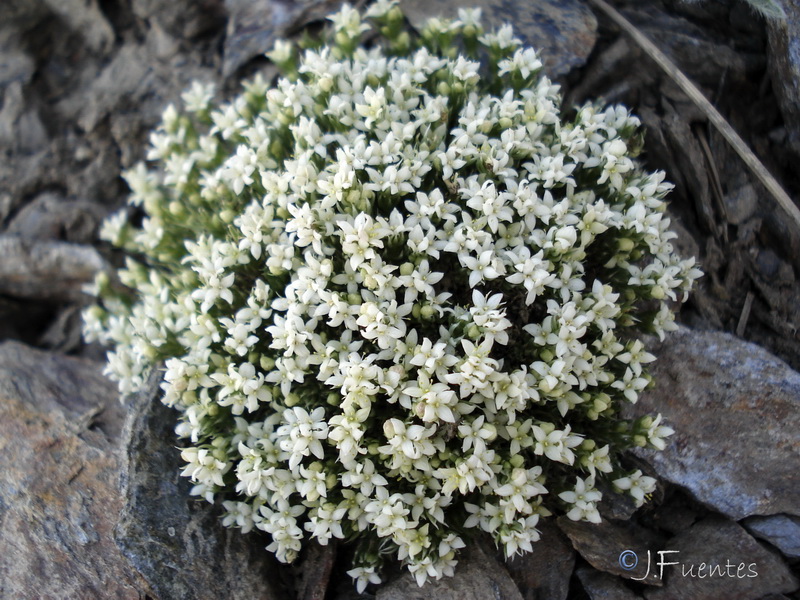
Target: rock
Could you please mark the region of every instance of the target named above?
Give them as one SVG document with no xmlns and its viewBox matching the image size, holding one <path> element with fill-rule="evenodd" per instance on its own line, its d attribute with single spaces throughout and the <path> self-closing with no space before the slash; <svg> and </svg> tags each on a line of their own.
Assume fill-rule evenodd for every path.
<svg viewBox="0 0 800 600">
<path fill-rule="evenodd" d="M 768 248 L 763 248 L 758 253 L 756 260 L 756 265 L 758 269 L 758 274 L 764 281 L 767 285 L 784 284 L 791 284 L 794 280 L 794 274 L 791 265 L 785 261 L 777 254 L 772 250 Z"/>
<path fill-rule="evenodd" d="M 727 80 L 745 83 L 747 78 L 765 69 L 763 53 L 756 42 L 748 48 L 747 42 L 735 45 L 723 35 L 719 35 L 663 7 L 662 2 L 636 2 L 625 8 L 622 12 L 634 25 L 652 41 L 696 84 L 714 90 L 719 83 L 719 74 L 725 71 Z M 704 2 L 698 8 L 702 11 L 710 10 L 701 20 L 712 22 L 718 19 L 728 22 L 731 2 L 708 3 Z M 756 39 L 756 35 L 741 35 L 742 40 Z M 690 3 L 680 1 L 681 9 Z M 702 56 L 704 60 L 698 60 L 697 56 Z M 715 15 L 708 13 L 720 11 Z"/>
<path fill-rule="evenodd" d="M 795 2 L 782 2 L 786 15 L 786 19 L 776 19 L 767 21 L 767 26 L 769 45 L 769 70 L 771 77 L 773 90 L 777 96 L 787 129 L 790 147 L 800 155 L 800 5 Z"/>
<path fill-rule="evenodd" d="M 533 552 L 515 556 L 506 562 L 509 573 L 519 589 L 524 600 L 564 600 L 568 597 L 570 579 L 574 568 L 576 555 L 568 539 L 552 522 L 546 521 L 539 525 L 541 539 L 533 545 Z"/>
<path fill-rule="evenodd" d="M 112 534 L 122 503 L 118 487 L 119 467 L 118 443 L 122 420 L 114 386 L 102 376 L 99 364 L 44 353 L 14 342 L 0 344 L 0 469 L 0 597 L 25 599 L 56 598 L 67 600 L 105 597 L 136 600 L 150 593 L 146 584 L 130 566 L 115 545 Z"/>
<path fill-rule="evenodd" d="M 82 200 L 68 200 L 56 194 L 46 192 L 24 206 L 13 218 L 6 228 L 5 233 L 31 239 L 48 240 L 59 240 L 77 243 L 89 243 L 93 241 L 98 226 L 108 212 L 97 204 Z"/>
<path fill-rule="evenodd" d="M 728 334 L 682 329 L 667 336 L 666 341 L 654 352 L 659 356 L 652 371 L 657 386 L 642 395 L 636 405 L 626 407 L 629 416 L 660 413 L 676 433 L 668 439 L 665 451 L 637 450 L 637 455 L 647 460 L 660 477 L 684 488 L 699 502 L 735 520 L 740 520 L 748 516 L 784 513 L 799 515 L 800 476 L 796 468 L 800 439 L 796 436 L 800 426 L 800 375 L 780 360 L 756 345 L 744 342 Z"/>
<path fill-rule="evenodd" d="M 324 600 L 330 583 L 331 574 L 336 556 L 335 544 L 320 545 L 315 540 L 307 544 L 303 552 L 302 562 L 299 566 L 300 576 L 296 591 L 297 600 Z"/>
<path fill-rule="evenodd" d="M 591 600 L 636 600 L 642 598 L 628 588 L 619 577 L 600 572 L 588 567 L 582 567 L 575 571 L 585 591 Z"/>
<path fill-rule="evenodd" d="M 665 562 L 675 562 L 679 564 L 664 567 L 665 584 L 663 588 L 645 591 L 646 600 L 750 600 L 768 595 L 796 591 L 800 583 L 778 556 L 764 548 L 739 525 L 720 517 L 712 516 L 696 524 L 689 530 L 673 538 L 664 547 L 675 553 L 664 556 Z"/>
<path fill-rule="evenodd" d="M 169 2 L 164 2 L 160 0 L 132 0 L 132 11 L 138 18 L 157 23 L 167 31 L 176 36 L 188 39 L 195 37 L 209 30 L 222 26 L 225 14 L 223 0 L 173 0 Z"/>
<path fill-rule="evenodd" d="M 774 546 L 789 558 L 794 559 L 800 558 L 800 518 L 787 515 L 776 515 L 767 517 L 751 517 L 744 521 L 745 528 L 754 536 L 768 542 Z"/>
<path fill-rule="evenodd" d="M 276 560 L 264 547 L 268 543 L 257 534 L 242 535 L 240 531 L 222 527 L 218 508 L 190 495 L 191 482 L 179 474 L 182 463 L 173 432 L 177 414 L 158 401 L 160 373 L 156 372 L 149 382 L 149 388 L 135 397 L 129 410 L 124 443 L 125 461 L 123 472 L 125 506 L 115 533 L 117 543 L 122 552 L 138 570 L 160 600 L 210 600 L 215 599 L 281 600 L 291 596 L 279 586 Z"/>
<path fill-rule="evenodd" d="M 79 349 L 83 343 L 82 334 L 83 321 L 80 307 L 73 304 L 61 307 L 52 322 L 38 339 L 37 346 L 63 353 L 73 352 Z M 105 360 L 105 354 L 101 354 L 101 360 Z"/>
<path fill-rule="evenodd" d="M 598 506 L 598 510 L 603 518 L 615 520 L 629 520 L 638 509 L 632 497 L 627 494 L 617 492 L 610 483 L 603 481 L 599 481 L 596 487 L 602 494 L 602 499 Z"/>
<path fill-rule="evenodd" d="M 376 600 L 485 600 L 490 598 L 494 600 L 523 600 L 523 597 L 506 570 L 495 560 L 491 554 L 476 542 L 461 551 L 454 577 L 444 577 L 439 580 L 429 580 L 421 589 L 408 571 L 404 571 L 403 575 L 378 590 Z"/>
<path fill-rule="evenodd" d="M 11 235 L 0 235 L 0 293 L 20 298 L 29 298 L 65 301 L 79 301 L 86 298 L 81 288 L 86 284 L 91 283 L 98 272 L 106 269 L 107 265 L 98 252 L 90 246 L 61 242 L 33 241 Z"/>
<path fill-rule="evenodd" d="M 124 99 L 141 95 L 141 91 L 151 85 L 155 75 L 153 67 L 149 63 L 151 53 L 146 45 L 129 44 L 122 47 L 108 64 L 91 83 L 89 88 L 83 96 L 69 95 L 60 102 L 60 109 L 68 114 L 76 114 L 78 124 L 84 132 L 90 132 Z M 156 33 L 151 33 L 151 38 L 155 37 Z"/>
<path fill-rule="evenodd" d="M 229 14 L 229 18 L 224 47 L 224 56 L 223 75 L 229 76 L 251 59 L 271 50 L 275 41 L 313 21 L 322 19 L 338 9 L 343 0 L 224 0 Z"/>
<path fill-rule="evenodd" d="M 572 521 L 565 517 L 558 517 L 557 524 L 567 534 L 578 553 L 597 570 L 629 579 L 634 579 L 648 585 L 660 586 L 663 582 L 655 576 L 652 569 L 648 570 L 648 555 L 654 556 L 654 552 L 662 547 L 662 540 L 650 531 L 644 529 L 632 522 L 618 522 L 606 520 L 599 524 Z"/>
<path fill-rule="evenodd" d="M 725 195 L 724 202 L 727 217 L 730 224 L 739 225 L 745 222 L 756 214 L 758 207 L 758 196 L 756 190 L 752 184 L 746 184 Z"/>
<path fill-rule="evenodd" d="M 18 81 L 24 84 L 30 80 L 35 71 L 35 63 L 28 53 L 23 50 L 21 36 L 13 29 L 5 28 L 0 25 L 0 88 L 4 88 L 12 82 Z"/>
<path fill-rule="evenodd" d="M 671 534 L 676 535 L 690 528 L 701 516 L 705 516 L 708 511 L 702 507 L 692 505 L 688 498 L 681 494 L 679 489 L 673 487 L 672 490 L 679 493 L 673 494 L 653 509 L 649 516 L 648 525 Z"/>
<path fill-rule="evenodd" d="M 5 30 L 9 30 L 26 31 L 36 24 L 50 12 L 43 0 L 5 0 L 0 6 L 0 29 Z"/>
<path fill-rule="evenodd" d="M 570 70 L 584 65 L 595 44 L 597 37 L 597 20 L 586 4 L 577 0 L 537 0 L 520 4 L 501 0 L 476 0 L 466 4 L 458 0 L 402 0 L 401 5 L 412 25 L 419 30 L 430 17 L 439 17 L 455 19 L 459 8 L 474 7 L 482 9 L 482 23 L 485 29 L 497 28 L 506 23 L 512 24 L 516 36 L 523 40 L 524 44 L 532 47 L 540 52 L 548 75 L 555 77 L 567 74 Z"/>
<path fill-rule="evenodd" d="M 95 54 L 105 54 L 113 47 L 115 35 L 113 29 L 101 10 L 97 0 L 44 0 L 46 4 L 55 15 L 72 31 L 79 32 L 91 52 Z"/>
<path fill-rule="evenodd" d="M 37 111 L 29 103 L 25 96 L 23 81 L 17 80 L 9 83 L 2 91 L 2 107 L 0 111 L 0 145 L 24 154 L 31 153 L 46 146 L 48 139 L 46 131 Z"/>
</svg>

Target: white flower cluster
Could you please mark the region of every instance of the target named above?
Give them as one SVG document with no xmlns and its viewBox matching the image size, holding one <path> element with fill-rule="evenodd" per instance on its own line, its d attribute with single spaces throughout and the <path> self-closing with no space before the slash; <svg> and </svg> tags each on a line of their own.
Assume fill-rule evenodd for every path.
<svg viewBox="0 0 800 600">
<path fill-rule="evenodd" d="M 107 221 L 102 234 L 131 255 L 117 285 L 105 277 L 96 282 L 100 303 L 85 313 L 87 337 L 111 345 L 108 370 L 126 394 L 141 388 L 150 369 L 163 367 L 163 402 L 181 412 L 177 434 L 185 440 L 183 474 L 195 483 L 193 493 L 225 505 L 224 524 L 270 534 L 269 550 L 290 563 L 307 541 L 358 540 L 353 576 L 361 589 L 378 580 L 382 555 L 402 559 L 419 582 L 452 573 L 465 531 L 484 530 L 510 555 L 532 549 L 539 519 L 557 511 L 577 520 L 599 521 L 597 479 L 607 478 L 642 503 L 655 481 L 621 467 L 619 452 L 636 444 L 662 448 L 671 430 L 652 417 L 627 423 L 618 416 L 621 402 L 634 402 L 650 381 L 645 368 L 654 358 L 633 335 L 635 329 L 662 334 L 674 326 L 672 307 L 684 299 L 699 271 L 673 253 L 663 199 L 670 187 L 661 173 L 644 173 L 633 159 L 639 122 L 622 107 L 583 106 L 563 120 L 557 87 L 542 75 L 539 54 L 520 45 L 510 26 L 484 33 L 478 11 L 461 11 L 458 21 L 431 21 L 417 39 L 407 34 L 395 0 L 379 0 L 363 15 L 347 6 L 332 17 L 332 43 L 299 50 L 282 42 L 269 55 L 287 74 L 273 86 L 257 77 L 236 100 L 215 109 L 212 88 L 198 83 L 184 95 L 186 115 L 168 107 L 148 155 L 155 168 L 138 167 L 126 174 L 139 220 L 130 223 L 124 213 Z M 375 26 L 382 36 L 366 49 L 360 39 Z"/>
</svg>

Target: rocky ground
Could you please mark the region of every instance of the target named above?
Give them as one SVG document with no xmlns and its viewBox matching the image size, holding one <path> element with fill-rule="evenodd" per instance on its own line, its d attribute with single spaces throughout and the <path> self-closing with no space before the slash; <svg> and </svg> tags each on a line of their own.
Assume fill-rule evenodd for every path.
<svg viewBox="0 0 800 600">
<path fill-rule="evenodd" d="M 95 238 L 99 222 L 126 200 L 120 172 L 143 158 L 147 133 L 193 79 L 212 81 L 229 94 L 243 76 L 273 69 L 262 55 L 275 38 L 312 26 L 337 4 L 332 0 L 6 0 L 0 6 L 0 341 L 0 591 L 1 598 L 183 598 L 346 599 L 359 597 L 343 572 L 348 549 L 310 549 L 295 568 L 279 567 L 263 550 L 265 539 L 221 528 L 214 507 L 188 500 L 188 482 L 179 478 L 169 414 L 148 392 L 127 407 L 117 403 L 115 387 L 101 376 L 103 350 L 82 344 L 80 333 L 81 286 L 117 258 Z M 684 255 L 696 255 L 707 275 L 680 316 L 685 326 L 658 348 L 657 385 L 634 409 L 661 412 L 677 431 L 664 453 L 638 452 L 629 459 L 661 481 L 653 502 L 637 511 L 609 492 L 601 527 L 558 519 L 542 528 L 542 540 L 532 554 L 503 564 L 490 543 L 470 548 L 455 576 L 420 591 L 406 574 L 362 596 L 388 600 L 425 598 L 718 600 L 800 598 L 800 374 L 800 283 L 800 232 L 696 107 L 648 57 L 587 0 L 477 0 L 490 24 L 511 20 L 528 43 L 545 50 L 549 72 L 562 83 L 569 104 L 596 97 L 633 106 L 647 126 L 647 165 L 666 169 L 677 186 L 671 207 Z M 678 64 L 720 110 L 794 199 L 800 193 L 800 10 L 796 3 L 786 2 L 787 20 L 766 23 L 741 0 L 632 0 L 614 5 Z M 411 25 L 435 12 L 453 13 L 457 0 L 404 0 Z M 669 564 L 660 575 L 659 557 Z"/>
</svg>

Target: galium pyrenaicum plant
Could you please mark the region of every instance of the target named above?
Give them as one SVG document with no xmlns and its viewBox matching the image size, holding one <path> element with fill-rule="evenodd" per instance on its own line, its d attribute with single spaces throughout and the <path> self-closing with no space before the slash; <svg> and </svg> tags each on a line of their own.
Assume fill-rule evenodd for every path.
<svg viewBox="0 0 800 600">
<path fill-rule="evenodd" d="M 674 253 L 663 199 L 671 187 L 660 173 L 644 172 L 634 159 L 641 142 L 638 120 L 622 107 L 583 106 L 562 113 L 557 87 L 541 74 L 541 57 L 515 39 L 511 26 L 484 32 L 478 10 L 461 10 L 456 21 L 431 20 L 418 36 L 409 35 L 395 1 L 379 0 L 363 15 L 347 6 L 332 16 L 329 40 L 298 49 L 281 41 L 268 55 L 286 74 L 273 85 L 256 76 L 233 101 L 216 106 L 212 87 L 197 83 L 184 96 L 184 113 L 170 106 L 150 141 L 149 162 L 126 173 L 138 225 L 123 211 L 107 221 L 101 234 L 130 255 L 116 285 L 105 275 L 97 280 L 98 304 L 85 313 L 87 338 L 110 345 L 108 369 L 125 395 L 142 388 L 151 369 L 163 371 L 163 403 L 177 409 L 185 476 L 194 481 L 193 493 L 225 507 L 224 524 L 270 534 L 268 549 L 284 562 L 293 562 L 307 541 L 349 540 L 357 544 L 352 574 L 360 588 L 377 581 L 385 556 L 401 559 L 419 582 L 452 574 L 458 551 L 475 531 L 488 532 L 508 556 L 533 549 L 539 520 L 557 512 L 576 520 L 599 521 L 597 483 L 603 478 L 641 503 L 654 488 L 655 480 L 624 468 L 619 454 L 632 446 L 662 447 L 671 430 L 656 416 L 627 421 L 619 413 L 651 383 L 646 368 L 653 359 L 635 333 L 673 330 L 673 306 L 684 300 L 699 271 Z"/>
</svg>

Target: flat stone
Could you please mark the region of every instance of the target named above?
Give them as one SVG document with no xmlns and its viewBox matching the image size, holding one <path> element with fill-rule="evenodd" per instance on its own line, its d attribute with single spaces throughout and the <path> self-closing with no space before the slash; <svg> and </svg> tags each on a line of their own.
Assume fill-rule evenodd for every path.
<svg viewBox="0 0 800 600">
<path fill-rule="evenodd" d="M 664 502 L 657 506 L 650 512 L 649 517 L 648 525 L 657 529 L 676 535 L 690 528 L 701 516 L 705 516 L 708 512 L 704 507 L 695 506 L 691 506 L 686 498 L 676 497 L 674 495 L 670 498 L 666 498 Z"/>
<path fill-rule="evenodd" d="M 728 193 L 724 198 L 726 213 L 729 223 L 736 225 L 740 225 L 755 215 L 758 210 L 758 196 L 755 187 L 751 184 L 746 184 Z"/>
<path fill-rule="evenodd" d="M 131 8 L 134 14 L 141 19 L 157 23 L 173 35 L 184 38 L 192 38 L 220 25 L 224 18 L 224 11 L 223 0 L 173 0 L 166 2 L 159 0 L 133 0 Z"/>
<path fill-rule="evenodd" d="M 24 86 L 22 80 L 16 80 L 3 87 L 1 96 L 2 104 L 0 108 L 0 144 L 19 153 L 28 154 L 45 147 L 48 140 L 46 131 L 37 111 L 30 106 L 30 102 L 26 97 Z"/>
<path fill-rule="evenodd" d="M 140 95 L 151 83 L 155 75 L 153 66 L 148 64 L 153 55 L 146 45 L 127 44 L 114 54 L 112 59 L 92 81 L 83 96 L 69 95 L 60 102 L 59 108 L 68 114 L 75 114 L 79 125 L 84 132 L 91 132 L 123 99 Z"/>
<path fill-rule="evenodd" d="M 515 35 L 528 45 L 540 52 L 547 74 L 554 77 L 564 75 L 572 69 L 583 65 L 594 47 L 597 37 L 597 20 L 587 4 L 578 0 L 533 0 L 522 3 L 512 2 L 508 0 L 474 0 L 466 4 L 458 0 L 401 0 L 401 6 L 415 29 L 421 29 L 429 18 L 436 17 L 456 19 L 459 8 L 472 7 L 482 9 L 482 23 L 485 29 L 497 28 L 507 23 L 513 24 Z"/>
<path fill-rule="evenodd" d="M 602 494 L 602 499 L 598 505 L 598 510 L 603 518 L 617 520 L 629 520 L 638 509 L 632 497 L 627 494 L 617 492 L 610 483 L 602 481 L 598 483 L 597 488 Z"/>
<path fill-rule="evenodd" d="M 573 546 L 582 557 L 597 570 L 628 579 L 636 580 L 648 585 L 660 586 L 664 583 L 648 568 L 648 554 L 655 557 L 655 552 L 662 548 L 662 540 L 653 533 L 629 521 L 622 522 L 606 520 L 598 524 L 572 521 L 566 517 L 558 517 L 557 524 L 570 539 Z"/>
<path fill-rule="evenodd" d="M 544 521 L 538 526 L 541 536 L 540 540 L 532 545 L 532 552 L 516 556 L 506 562 L 506 567 L 525 600 L 564 600 L 568 596 L 570 579 L 575 565 L 576 555 L 568 538 L 551 521 Z"/>
<path fill-rule="evenodd" d="M 763 54 L 755 48 L 748 48 L 744 43 L 734 49 L 729 42 L 713 35 L 707 27 L 700 26 L 698 22 L 730 21 L 730 6 L 739 2 L 699 3 L 697 8 L 706 15 L 696 15 L 694 19 L 688 19 L 675 13 L 672 7 L 664 7 L 663 4 L 677 4 L 677 10 L 682 10 L 689 2 L 633 2 L 622 10 L 623 14 L 662 51 L 696 84 L 706 88 L 715 86 L 719 80 L 719 73 L 724 71 L 728 80 L 745 83 L 748 77 L 765 68 Z M 700 55 L 704 60 L 697 60 Z"/>
<path fill-rule="evenodd" d="M 324 600 L 330 585 L 331 574 L 336 557 L 336 543 L 330 543 L 321 546 L 315 539 L 306 544 L 300 559 L 302 563 L 298 566 L 299 576 L 295 591 L 297 600 Z"/>
<path fill-rule="evenodd" d="M 15 30 L 0 26 L 0 86 L 4 88 L 13 81 L 28 83 L 35 72 L 35 63 L 28 53 L 22 50 L 21 36 Z"/>
<path fill-rule="evenodd" d="M 40 0 L 4 0 L 0 5 L 0 26 L 7 26 L 23 30 L 38 22 L 42 17 L 48 13 L 48 7 Z"/>
<path fill-rule="evenodd" d="M 291 596 L 279 584 L 278 566 L 272 554 L 266 551 L 267 539 L 256 533 L 245 536 L 240 531 L 222 527 L 218 508 L 190 495 L 191 482 L 179 474 L 182 463 L 174 432 L 177 414 L 160 403 L 158 385 L 161 375 L 157 371 L 149 382 L 149 387 L 132 400 L 126 425 L 123 474 L 125 506 L 115 533 L 117 543 L 122 552 L 138 570 L 161 600 L 282 600 Z"/>
<path fill-rule="evenodd" d="M 81 307 L 75 304 L 69 304 L 59 308 L 52 322 L 36 341 L 36 346 L 62 353 L 72 353 L 82 349 L 83 341 L 82 331 L 83 327 L 82 311 Z M 97 356 L 98 360 L 105 361 L 105 352 Z M 81 356 L 88 357 L 82 351 Z"/>
<path fill-rule="evenodd" d="M 746 519 L 743 523 L 745 527 L 752 535 L 773 545 L 787 557 L 793 559 L 800 558 L 800 518 L 787 515 L 776 515 L 764 517 L 753 517 Z"/>
<path fill-rule="evenodd" d="M 229 14 L 227 33 L 224 44 L 224 52 L 223 75 L 229 76 L 251 59 L 271 50 L 275 41 L 313 21 L 323 19 L 342 5 L 344 0 L 299 0 L 291 2 L 279 0 L 224 0 Z"/>
<path fill-rule="evenodd" d="M 477 542 L 462 550 L 453 577 L 444 577 L 439 580 L 429 580 L 420 588 L 411 574 L 407 570 L 397 579 L 378 589 L 376 600 L 504 600 L 523 600 L 523 597 L 506 570 L 492 555 Z"/>
<path fill-rule="evenodd" d="M 97 251 L 92 246 L 51 241 L 35 241 L 12 235 L 0 235 L 0 293 L 20 298 L 28 298 L 72 301 L 86 299 L 81 287 L 86 284 L 91 283 L 98 272 L 107 269 L 106 263 Z"/>
<path fill-rule="evenodd" d="M 695 524 L 692 528 L 670 540 L 664 548 L 676 552 L 664 556 L 665 562 L 680 563 L 664 567 L 665 586 L 659 589 L 645 591 L 645 598 L 651 600 L 750 600 L 773 594 L 789 593 L 798 589 L 800 583 L 780 557 L 762 546 L 739 525 L 721 517 L 713 516 Z"/>
<path fill-rule="evenodd" d="M 150 593 L 146 583 L 130 566 L 115 544 L 112 533 L 123 502 L 119 490 L 119 460 L 118 445 L 121 422 L 121 409 L 114 386 L 102 376 L 100 364 L 41 352 L 15 342 L 0 343 L 0 476 L 0 598 L 55 598 L 67 600 L 83 600 L 87 598 L 115 598 L 137 600 Z"/>
<path fill-rule="evenodd" d="M 676 433 L 668 439 L 664 452 L 640 449 L 635 453 L 650 463 L 658 476 L 684 488 L 699 502 L 735 520 L 750 516 L 784 513 L 800 516 L 798 497 L 800 478 L 797 468 L 797 458 L 800 452 L 800 374 L 764 349 L 724 333 L 694 331 L 683 328 L 667 336 L 662 346 L 653 350 L 659 357 L 651 370 L 657 386 L 642 395 L 636 405 L 626 407 L 626 417 L 660 413 Z"/>
<path fill-rule="evenodd" d="M 589 567 L 581 567 L 575 572 L 590 600 L 638 600 L 642 597 L 636 594 L 626 586 L 621 578 L 605 573 L 597 571 Z"/>
<path fill-rule="evenodd" d="M 58 16 L 68 28 L 80 33 L 84 42 L 93 53 L 107 53 L 113 47 L 115 35 L 113 29 L 100 8 L 97 0 L 44 0 L 45 4 Z"/>
<path fill-rule="evenodd" d="M 69 200 L 53 193 L 44 193 L 24 206 L 12 219 L 6 228 L 5 233 L 31 239 L 48 240 L 58 240 L 79 243 L 89 243 L 93 241 L 97 228 L 107 213 L 106 209 L 95 203 L 82 200 Z"/>
</svg>

